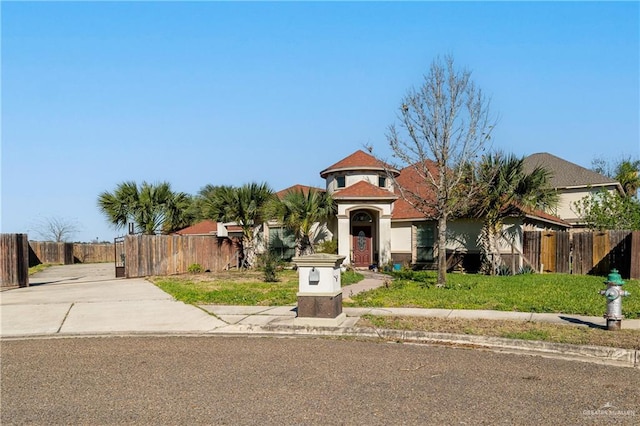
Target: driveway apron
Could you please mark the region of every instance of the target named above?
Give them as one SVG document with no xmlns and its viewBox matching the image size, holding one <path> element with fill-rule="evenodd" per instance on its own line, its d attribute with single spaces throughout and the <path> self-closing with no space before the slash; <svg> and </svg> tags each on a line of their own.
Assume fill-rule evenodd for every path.
<svg viewBox="0 0 640 426">
<path fill-rule="evenodd" d="M 177 301 L 144 279 L 116 279 L 114 265 L 109 264 L 84 264 L 53 266 L 30 277 L 30 287 L 8 290 L 0 293 L 1 316 L 0 331 L 2 337 L 37 335 L 128 333 L 207 332 L 226 324 L 200 309 Z"/>
</svg>

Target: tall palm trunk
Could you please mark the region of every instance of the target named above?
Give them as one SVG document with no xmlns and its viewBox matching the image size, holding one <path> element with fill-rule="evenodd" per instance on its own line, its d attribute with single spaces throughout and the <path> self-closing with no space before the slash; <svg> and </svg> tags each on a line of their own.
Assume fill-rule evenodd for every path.
<svg viewBox="0 0 640 426">
<path fill-rule="evenodd" d="M 243 266 L 250 267 L 255 264 L 256 255 L 255 251 L 255 247 L 253 243 L 253 238 L 243 237 L 242 250 L 244 255 Z"/>
<path fill-rule="evenodd" d="M 313 254 L 315 251 L 310 239 L 309 235 L 304 235 L 299 238 L 296 247 L 296 256 L 303 256 Z"/>
<path fill-rule="evenodd" d="M 243 266 L 251 268 L 255 264 L 256 256 L 256 251 L 254 238 L 255 236 L 253 228 L 243 229 L 242 246 L 243 262 Z"/>
<path fill-rule="evenodd" d="M 500 266 L 502 262 L 499 253 L 497 238 L 498 230 L 501 226 L 501 223 L 496 223 L 492 221 L 485 221 L 481 230 L 479 242 L 483 258 L 481 267 L 483 272 L 489 274 L 493 275 Z"/>
</svg>

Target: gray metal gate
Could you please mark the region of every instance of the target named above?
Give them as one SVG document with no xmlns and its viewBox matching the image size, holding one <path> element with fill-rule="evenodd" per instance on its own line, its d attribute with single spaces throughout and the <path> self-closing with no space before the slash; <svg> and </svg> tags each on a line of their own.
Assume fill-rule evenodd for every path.
<svg viewBox="0 0 640 426">
<path fill-rule="evenodd" d="M 115 262 L 115 274 L 116 278 L 125 277 L 125 245 L 124 243 L 125 237 L 122 236 L 114 238 Z"/>
</svg>

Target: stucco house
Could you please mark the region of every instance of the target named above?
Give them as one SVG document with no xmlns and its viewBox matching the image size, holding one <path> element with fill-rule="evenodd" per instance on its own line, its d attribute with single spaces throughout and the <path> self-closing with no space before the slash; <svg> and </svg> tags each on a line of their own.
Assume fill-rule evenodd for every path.
<svg viewBox="0 0 640 426">
<path fill-rule="evenodd" d="M 559 194 L 559 202 L 556 210 L 551 213 L 569 223 L 573 230 L 585 228 L 585 226 L 577 215 L 574 204 L 585 197 L 603 190 L 611 192 L 617 192 L 624 194 L 622 186 L 615 180 L 548 153 L 536 153 L 525 157 L 525 171 L 529 172 L 537 166 L 543 166 L 552 173 L 551 184 Z"/>
<path fill-rule="evenodd" d="M 437 221 L 426 217 L 403 199 L 388 173 L 405 187 L 413 185 L 415 190 L 419 190 L 420 181 L 411 167 L 398 170 L 384 166 L 372 154 L 359 150 L 319 172 L 325 182 L 325 188 L 315 188 L 297 184 L 275 193 L 281 199 L 288 191 L 328 191 L 337 205 L 337 214 L 326 221 L 315 225 L 315 243 L 330 240 L 337 241 L 338 254 L 345 256 L 345 264 L 360 268 L 376 265 L 402 264 L 420 268 L 434 266 L 437 253 Z M 590 194 L 604 189 L 610 191 L 624 191 L 618 182 L 548 153 L 536 153 L 525 158 L 525 171 L 529 171 L 540 164 L 552 172 L 552 184 L 560 194 L 560 204 L 553 212 L 533 211 L 522 211 L 504 221 L 503 234 L 498 243 L 501 258 L 508 266 L 523 267 L 522 251 L 524 230 L 568 230 L 582 226 L 573 208 L 573 203 Z M 480 250 L 478 239 L 482 226 L 482 219 L 468 217 L 448 221 L 446 250 L 450 267 L 473 271 L 480 267 Z M 290 259 L 294 254 L 295 242 L 292 233 L 274 220 L 262 226 L 257 246 L 260 251 L 268 248 L 284 259 Z M 241 237 L 241 229 L 235 224 L 204 221 L 177 233 L 181 234 L 214 235 L 218 237 Z"/>
<path fill-rule="evenodd" d="M 338 254 L 345 256 L 345 262 L 355 267 L 367 267 L 371 265 L 403 264 L 428 267 L 435 262 L 436 248 L 436 221 L 427 218 L 401 198 L 387 173 L 392 173 L 397 181 L 404 185 L 417 185 L 419 181 L 413 175 L 413 168 L 409 167 L 401 170 L 390 169 L 382 165 L 379 160 L 361 149 L 319 172 L 326 182 L 325 190 L 331 194 L 337 204 L 337 214 L 325 224 L 319 224 L 318 229 L 326 239 L 335 239 L 338 244 Z M 478 268 L 480 251 L 477 241 L 483 221 L 472 217 L 449 221 L 447 249 L 451 267 L 457 266 L 472 270 Z M 521 215 L 505 220 L 505 235 L 500 241 L 500 248 L 504 261 L 515 255 L 517 267 L 521 267 L 522 236 L 524 229 L 566 229 L 570 225 L 559 218 L 545 212 L 523 211 Z M 266 227 L 267 241 L 277 240 L 280 248 L 287 231 L 273 222 Z M 280 198 L 288 191 L 307 187 L 297 185 L 278 192 Z"/>
</svg>

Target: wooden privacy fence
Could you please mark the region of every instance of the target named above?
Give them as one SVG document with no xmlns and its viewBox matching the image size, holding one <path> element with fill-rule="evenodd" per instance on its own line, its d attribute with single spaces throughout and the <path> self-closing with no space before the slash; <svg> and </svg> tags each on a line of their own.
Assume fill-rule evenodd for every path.
<svg viewBox="0 0 640 426">
<path fill-rule="evenodd" d="M 75 263 L 94 263 L 115 262 L 115 255 L 114 244 L 108 243 L 74 243 L 73 248 L 73 257 Z"/>
<path fill-rule="evenodd" d="M 571 273 L 571 265 L 570 234 L 566 232 L 524 231 L 523 252 L 524 257 L 529 263 L 531 267 L 537 271 L 567 273 Z"/>
<path fill-rule="evenodd" d="M 46 263 L 49 264 L 59 264 L 68 265 L 74 263 L 73 252 L 73 243 L 57 242 L 47 242 L 29 241 L 29 266 L 33 266 Z"/>
<path fill-rule="evenodd" d="M 112 262 L 115 260 L 114 245 L 107 243 L 79 243 L 49 242 L 29 241 L 29 266 L 33 266 L 44 263 L 55 264 L 93 263 Z"/>
<path fill-rule="evenodd" d="M 605 276 L 614 268 L 618 269 L 621 275 L 626 278 L 640 279 L 640 231 L 612 231 L 571 233 L 564 231 L 526 231 L 524 235 L 523 248 L 523 256 L 536 271 L 598 275 Z"/>
<path fill-rule="evenodd" d="M 28 287 L 29 249 L 27 234 L 0 234 L 0 262 L 1 266 L 0 279 L 0 287 Z"/>
<path fill-rule="evenodd" d="M 187 272 L 190 265 L 199 264 L 204 270 L 217 271 L 225 269 L 234 256 L 236 248 L 230 239 L 211 236 L 150 235 L 127 235 L 124 239 L 125 266 L 125 277 L 130 278 L 159 275 L 157 276 L 178 274 Z"/>
</svg>

